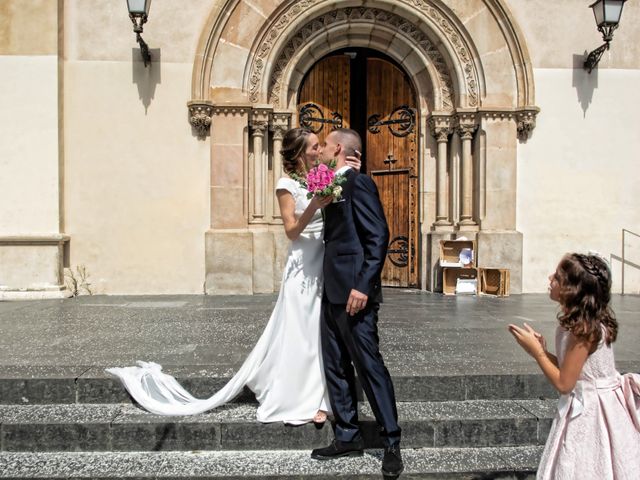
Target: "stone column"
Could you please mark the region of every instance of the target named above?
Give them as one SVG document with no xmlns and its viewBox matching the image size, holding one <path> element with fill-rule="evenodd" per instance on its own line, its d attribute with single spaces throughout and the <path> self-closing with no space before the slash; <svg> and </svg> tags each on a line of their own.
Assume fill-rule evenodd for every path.
<svg viewBox="0 0 640 480">
<path fill-rule="evenodd" d="M 447 171 L 448 157 L 448 149 L 449 135 L 452 133 L 450 117 L 439 117 L 433 116 L 430 122 L 430 125 L 433 136 L 437 139 L 437 154 L 436 169 L 437 173 L 436 194 L 436 220 L 432 228 L 434 230 L 450 230 L 452 225 L 449 212 L 449 203 L 447 183 L 448 175 Z"/>
<path fill-rule="evenodd" d="M 276 195 L 273 191 L 278 181 L 281 177 L 283 172 L 282 167 L 282 159 L 280 153 L 282 146 L 282 141 L 284 134 L 289 127 L 290 117 L 290 113 L 273 113 L 271 119 L 270 129 L 272 133 L 272 150 L 273 154 L 272 161 L 272 195 L 270 195 L 272 216 L 273 219 L 281 219 Z"/>
<path fill-rule="evenodd" d="M 206 277 L 205 290 L 206 294 L 253 294 L 253 236 L 248 229 L 249 211 L 249 185 L 246 173 L 250 170 L 247 159 L 249 148 L 248 126 L 250 122 L 251 107 L 247 105 L 226 106 L 214 106 L 211 127 L 211 227 L 205 234 L 205 273 Z"/>
<path fill-rule="evenodd" d="M 251 130 L 252 154 L 252 162 L 249 169 L 250 176 L 251 210 L 251 223 L 260 223 L 266 220 L 266 191 L 268 170 L 263 151 L 264 147 L 265 134 L 268 126 L 268 116 L 263 112 L 255 110 L 252 114 L 252 118 L 250 126 Z"/>
<path fill-rule="evenodd" d="M 458 118 L 458 133 L 461 139 L 462 147 L 461 200 L 461 209 L 459 226 L 463 229 L 477 230 L 477 224 L 473 217 L 473 199 L 474 197 L 473 184 L 474 175 L 473 168 L 472 145 L 473 135 L 477 127 L 475 120 L 475 114 L 461 114 Z"/>
<path fill-rule="evenodd" d="M 429 120 L 429 125 L 431 132 L 437 143 L 435 163 L 436 191 L 436 199 L 435 206 L 436 213 L 434 222 L 431 226 L 431 230 L 426 236 L 426 244 L 425 261 L 427 273 L 424 287 L 431 291 L 442 291 L 441 281 L 442 277 L 442 269 L 439 262 L 440 241 L 450 239 L 453 235 L 454 228 L 451 219 L 450 201 L 451 191 L 449 187 L 449 173 L 448 168 L 450 149 L 450 142 L 454 117 L 448 114 L 433 114 Z"/>
</svg>

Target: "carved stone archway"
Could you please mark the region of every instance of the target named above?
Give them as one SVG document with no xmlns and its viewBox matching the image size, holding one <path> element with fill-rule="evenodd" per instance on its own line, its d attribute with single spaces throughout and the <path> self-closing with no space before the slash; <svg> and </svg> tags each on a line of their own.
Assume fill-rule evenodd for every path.
<svg viewBox="0 0 640 480">
<path fill-rule="evenodd" d="M 274 290 L 278 286 L 279 258 L 279 220 L 271 189 L 280 174 L 279 147 L 283 131 L 295 122 L 296 95 L 305 73 L 324 55 L 344 47 L 366 47 L 384 52 L 405 69 L 419 94 L 421 131 L 433 134 L 424 135 L 420 146 L 422 249 L 423 287 L 437 290 L 437 245 L 441 239 L 463 235 L 477 239 L 480 262 L 498 263 L 512 269 L 512 292 L 519 289 L 523 238 L 515 230 L 516 134 L 524 138 L 535 126 L 534 88 L 531 66 L 524 40 L 502 0 L 474 0 L 479 14 L 494 22 L 493 38 L 498 44 L 504 70 L 496 73 L 493 68 L 485 68 L 484 60 L 489 58 L 488 46 L 474 40 L 474 33 L 440 0 L 366 0 L 337 9 L 331 0 L 285 0 L 275 7 L 271 1 L 260 5 L 274 9 L 255 18 L 251 38 L 238 39 L 237 28 L 240 21 L 249 22 L 243 0 L 218 1 L 202 36 L 194 68 L 190 121 L 201 134 L 212 133 L 212 228 L 207 234 L 207 270 L 206 291 L 213 293 L 248 293 Z M 221 175 L 229 169 L 220 165 L 223 158 L 245 173 L 230 185 Z M 243 249 L 241 264 L 227 261 L 226 246 Z M 220 206 L 225 196 L 234 198 L 234 207 Z M 250 259 L 266 257 L 274 260 L 258 264 Z M 507 185 L 496 184 L 507 178 Z"/>
<path fill-rule="evenodd" d="M 471 49 L 465 39 L 464 30 L 431 2 L 418 1 L 403 3 L 374 0 L 366 2 L 363 6 L 334 9 L 334 3 L 323 0 L 304 0 L 284 3 L 275 19 L 262 31 L 245 74 L 245 88 L 249 95 L 249 100 L 254 103 L 280 103 L 280 89 L 292 74 L 286 70 L 292 66 L 292 60 L 301 58 L 305 52 L 313 51 L 313 46 L 325 44 L 320 49 L 326 52 L 340 48 L 340 43 L 350 47 L 355 41 L 362 45 L 367 37 L 372 43 L 376 43 L 375 33 L 379 34 L 378 44 L 384 47 L 391 47 L 388 52 L 402 65 L 409 54 L 392 48 L 398 42 L 407 42 L 420 53 L 424 60 L 420 67 L 427 69 L 436 83 L 433 94 L 438 98 L 433 104 L 435 110 L 451 110 L 456 106 L 477 107 L 479 102 L 481 82 Z M 414 65 L 408 72 L 418 74 Z M 434 46 L 439 43 L 444 53 Z M 453 98 L 454 91 L 458 93 L 458 98 Z"/>
</svg>

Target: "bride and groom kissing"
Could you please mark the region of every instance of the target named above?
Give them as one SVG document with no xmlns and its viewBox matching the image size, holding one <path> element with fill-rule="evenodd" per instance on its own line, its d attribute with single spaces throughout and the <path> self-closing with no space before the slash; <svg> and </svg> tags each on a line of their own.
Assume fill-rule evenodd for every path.
<svg viewBox="0 0 640 480">
<path fill-rule="evenodd" d="M 329 446 L 312 450 L 311 457 L 320 460 L 363 455 L 364 444 L 359 426 L 356 390 L 356 373 L 375 416 L 385 448 L 381 472 L 386 476 L 398 476 L 403 469 L 400 447 L 401 430 L 399 426 L 393 383 L 379 351 L 377 322 L 381 293 L 380 277 L 386 256 L 389 234 L 386 220 L 375 183 L 367 176 L 359 173 L 361 140 L 357 132 L 349 129 L 334 129 L 321 145 L 317 136 L 308 130 L 293 128 L 284 135 L 281 152 L 284 171 L 289 175 L 278 180 L 276 190 L 284 228 L 290 243 L 277 302 L 262 335 L 240 369 L 224 387 L 208 399 L 196 399 L 171 376 L 162 372 L 162 367 L 156 363 L 139 362 L 137 367 L 113 368 L 107 370 L 118 377 L 135 400 L 149 412 L 164 415 L 189 415 L 201 413 L 229 402 L 240 393 L 245 385 L 254 392 L 258 401 L 257 418 L 260 422 L 283 422 L 295 425 L 311 422 L 323 423 L 329 415 L 333 417 L 335 439 Z M 335 174 L 344 176 L 340 199 L 318 195 L 308 198 L 308 192 L 295 178 L 302 176 L 318 162 L 336 159 Z"/>
</svg>

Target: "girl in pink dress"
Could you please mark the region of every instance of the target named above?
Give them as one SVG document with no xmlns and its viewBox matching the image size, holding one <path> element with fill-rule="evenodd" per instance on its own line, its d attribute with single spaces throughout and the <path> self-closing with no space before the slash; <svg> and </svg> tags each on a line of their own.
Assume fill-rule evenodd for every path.
<svg viewBox="0 0 640 480">
<path fill-rule="evenodd" d="M 547 351 L 545 339 L 525 323 L 523 328 L 509 324 L 509 330 L 524 350 L 534 358 L 549 381 L 561 394 L 556 415 L 538 468 L 537 479 L 554 480 L 594 479 L 631 480 L 640 479 L 640 375 L 632 374 L 620 375 L 615 368 L 612 345 L 617 335 L 618 325 L 610 306 L 611 273 L 605 261 L 597 255 L 573 254 L 564 256 L 554 273 L 550 277 L 550 298 L 560 304 L 556 334 L 556 347 L 557 357 Z"/>
</svg>

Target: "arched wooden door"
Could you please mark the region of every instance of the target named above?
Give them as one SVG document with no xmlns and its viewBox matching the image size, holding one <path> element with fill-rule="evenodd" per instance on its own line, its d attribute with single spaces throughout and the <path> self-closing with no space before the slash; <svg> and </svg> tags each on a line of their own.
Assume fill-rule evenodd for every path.
<svg viewBox="0 0 640 480">
<path fill-rule="evenodd" d="M 357 55 L 349 54 L 337 54 L 319 60 L 306 76 L 300 89 L 298 106 L 299 124 L 316 132 L 322 141 L 331 130 L 339 127 L 352 128 L 359 132 L 363 140 L 363 171 L 371 176 L 378 187 L 390 230 L 390 241 L 388 254 L 382 276 L 383 286 L 418 287 L 418 168 L 417 149 L 418 127 L 415 94 L 409 81 L 403 71 L 390 61 L 370 51 L 359 51 Z"/>
</svg>

